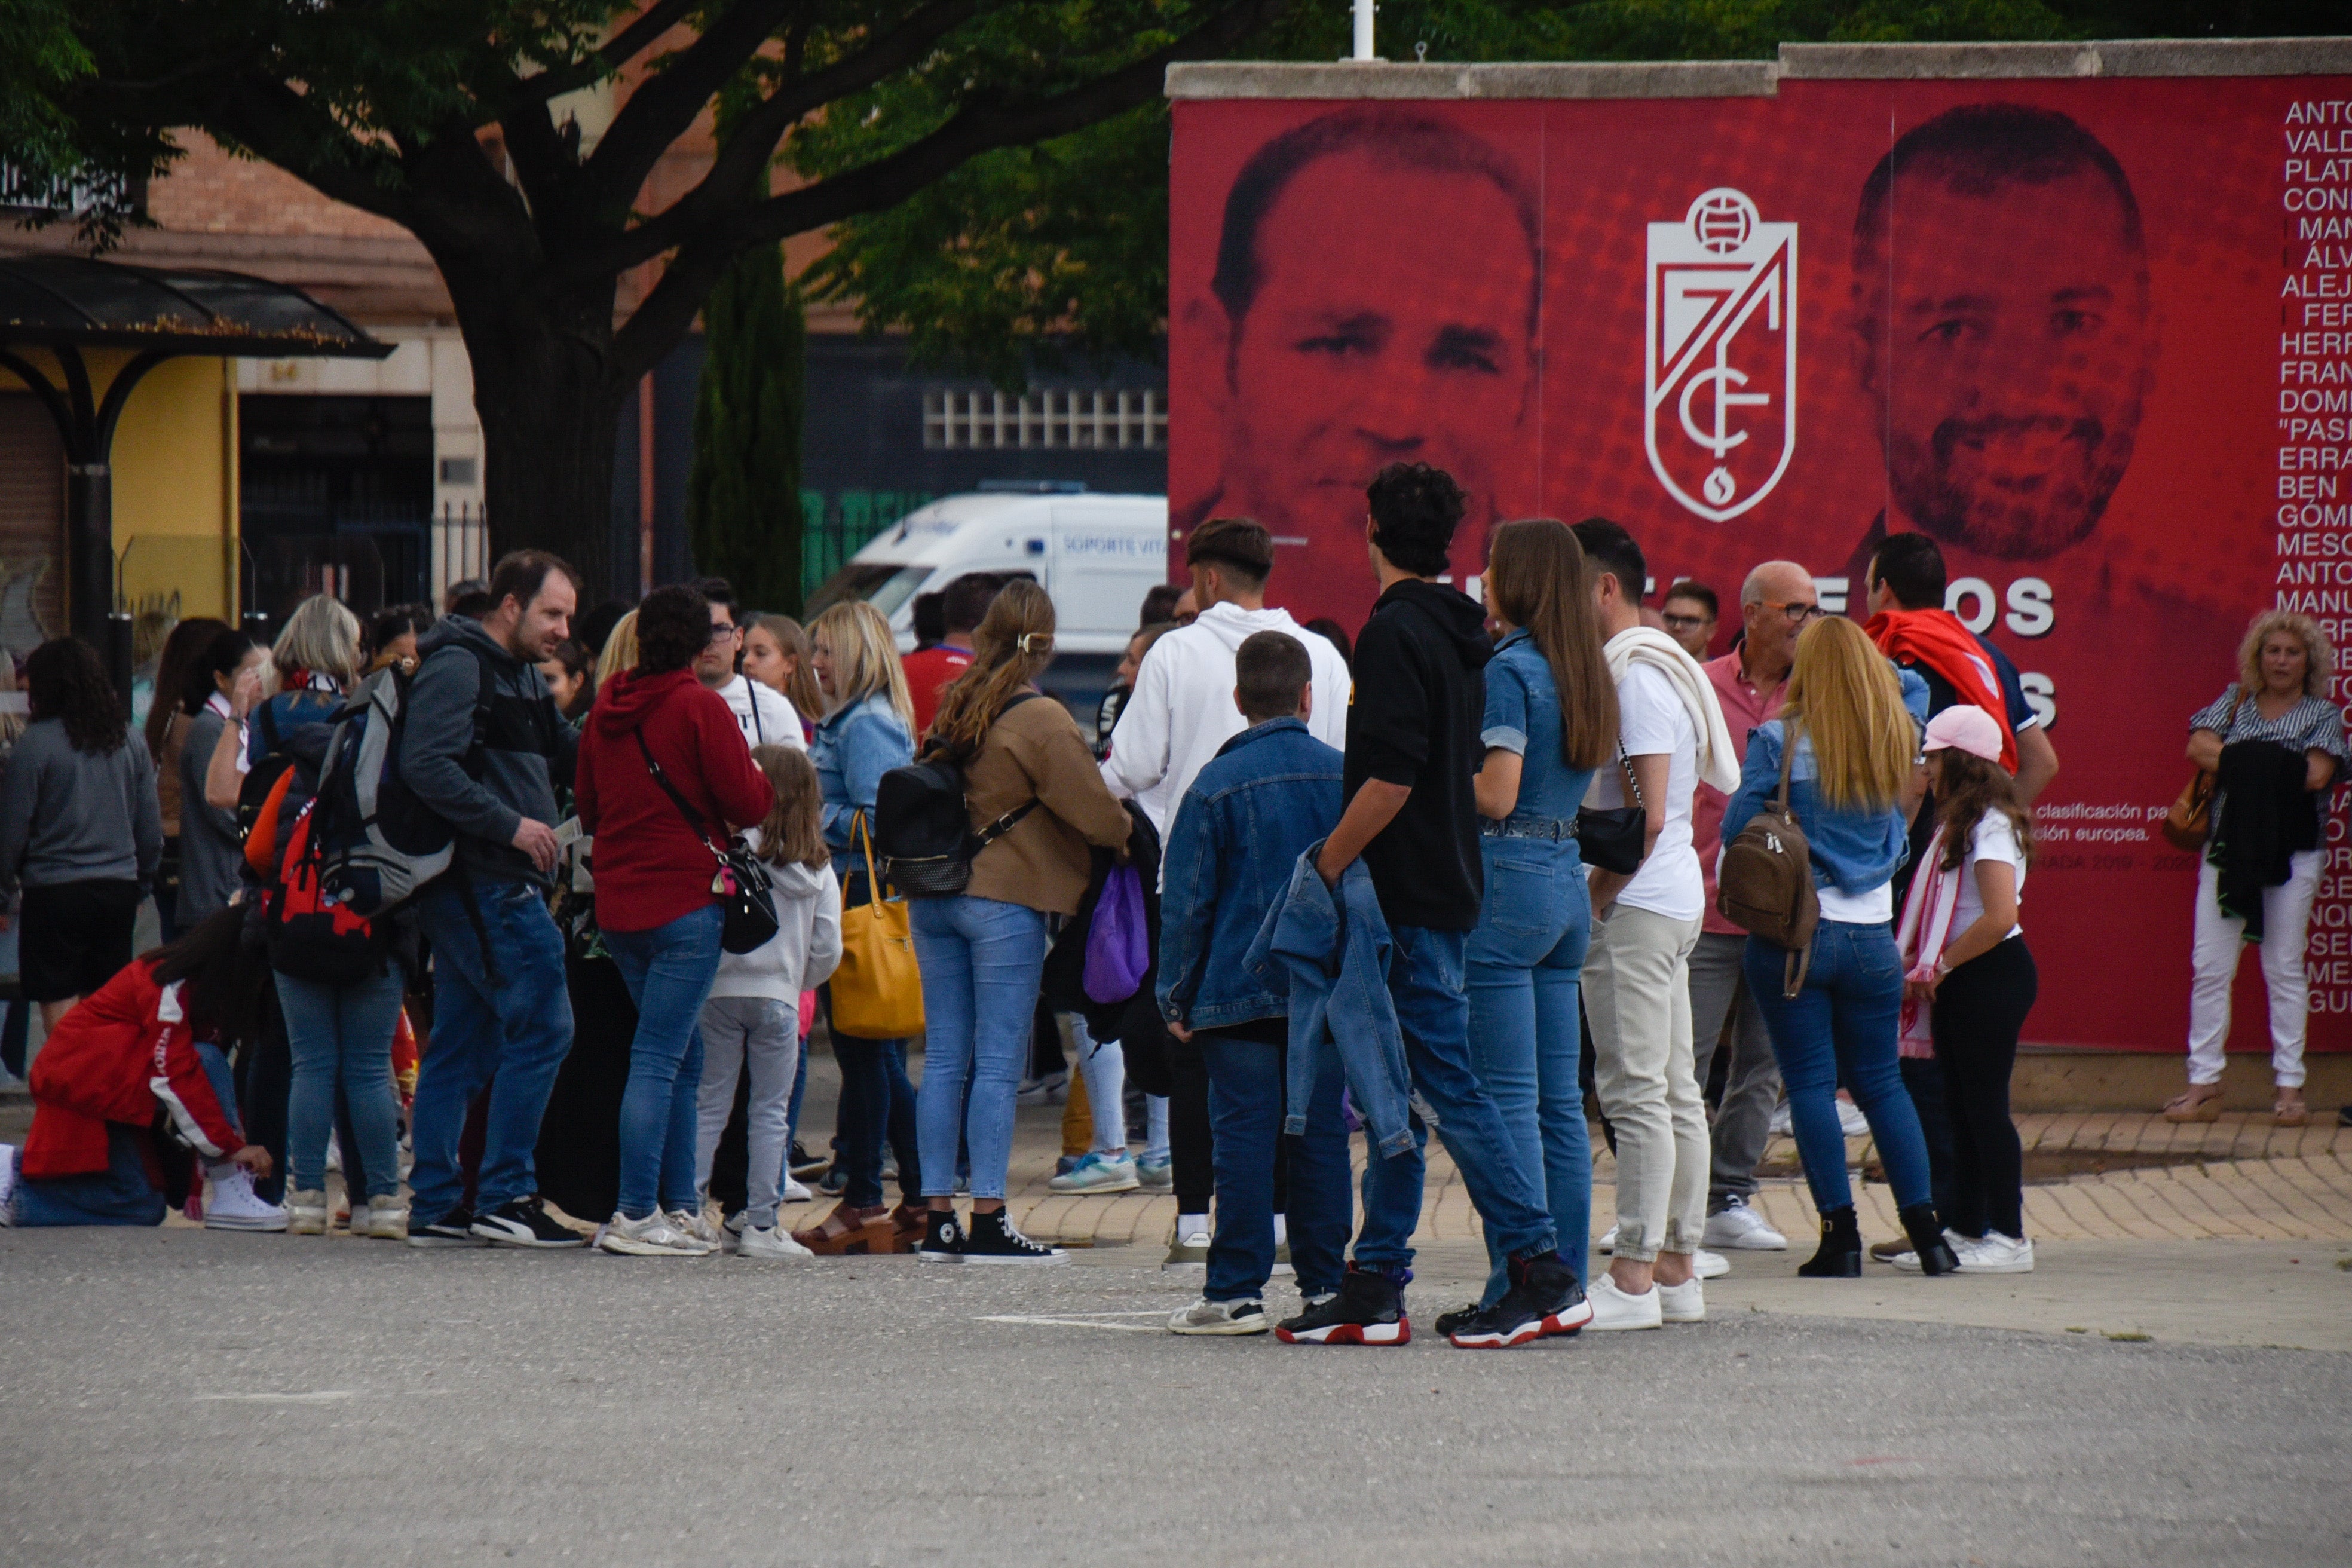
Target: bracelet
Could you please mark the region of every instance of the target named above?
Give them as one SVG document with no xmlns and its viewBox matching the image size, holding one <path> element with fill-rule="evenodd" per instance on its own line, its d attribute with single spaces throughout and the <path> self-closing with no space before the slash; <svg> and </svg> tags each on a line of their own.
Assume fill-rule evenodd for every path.
<svg viewBox="0 0 2352 1568">
<path fill-rule="evenodd" d="M 1939 955 L 1936 963 L 1934 973 L 1938 979 L 1948 976 L 1954 972 L 1946 956 Z"/>
</svg>

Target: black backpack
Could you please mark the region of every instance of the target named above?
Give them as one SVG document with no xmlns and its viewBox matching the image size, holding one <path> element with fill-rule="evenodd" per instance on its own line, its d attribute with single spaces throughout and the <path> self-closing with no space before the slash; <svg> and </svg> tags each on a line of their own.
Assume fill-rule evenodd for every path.
<svg viewBox="0 0 2352 1568">
<path fill-rule="evenodd" d="M 934 898 L 959 895 L 968 884 L 973 859 L 981 850 L 1017 825 L 1037 804 L 1034 798 L 975 832 L 971 829 L 964 772 L 971 756 L 938 743 L 911 763 L 886 772 L 877 784 L 873 842 L 884 874 L 907 898 Z M 1014 695 L 1003 712 L 1035 696 L 1034 692 Z"/>
</svg>

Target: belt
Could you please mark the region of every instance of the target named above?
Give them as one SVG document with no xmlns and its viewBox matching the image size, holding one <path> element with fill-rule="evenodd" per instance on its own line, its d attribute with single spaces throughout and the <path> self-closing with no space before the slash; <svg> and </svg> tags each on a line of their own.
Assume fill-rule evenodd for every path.
<svg viewBox="0 0 2352 1568">
<path fill-rule="evenodd" d="M 1537 818 L 1514 818 L 1498 823 L 1483 817 L 1478 825 L 1482 837 L 1519 838 L 1557 841 L 1577 839 L 1580 826 L 1575 819 Z"/>
</svg>

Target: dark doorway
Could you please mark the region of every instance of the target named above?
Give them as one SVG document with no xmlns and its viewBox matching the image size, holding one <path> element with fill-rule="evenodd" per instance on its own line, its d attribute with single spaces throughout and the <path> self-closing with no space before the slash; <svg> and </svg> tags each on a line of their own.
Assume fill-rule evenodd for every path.
<svg viewBox="0 0 2352 1568">
<path fill-rule="evenodd" d="M 431 401 L 429 397 L 248 395 L 239 399 L 241 527 L 249 560 L 247 601 L 278 620 L 308 594 L 331 591 L 364 616 L 387 605 L 427 598 L 428 530 L 433 497 Z"/>
</svg>

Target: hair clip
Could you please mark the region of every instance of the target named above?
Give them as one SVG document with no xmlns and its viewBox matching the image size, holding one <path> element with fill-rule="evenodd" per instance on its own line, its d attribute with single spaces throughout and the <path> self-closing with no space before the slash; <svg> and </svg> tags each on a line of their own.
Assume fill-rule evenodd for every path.
<svg viewBox="0 0 2352 1568">
<path fill-rule="evenodd" d="M 1022 633 L 1016 639 L 1016 647 L 1024 654 L 1049 653 L 1053 651 L 1054 638 L 1052 633 Z"/>
</svg>

